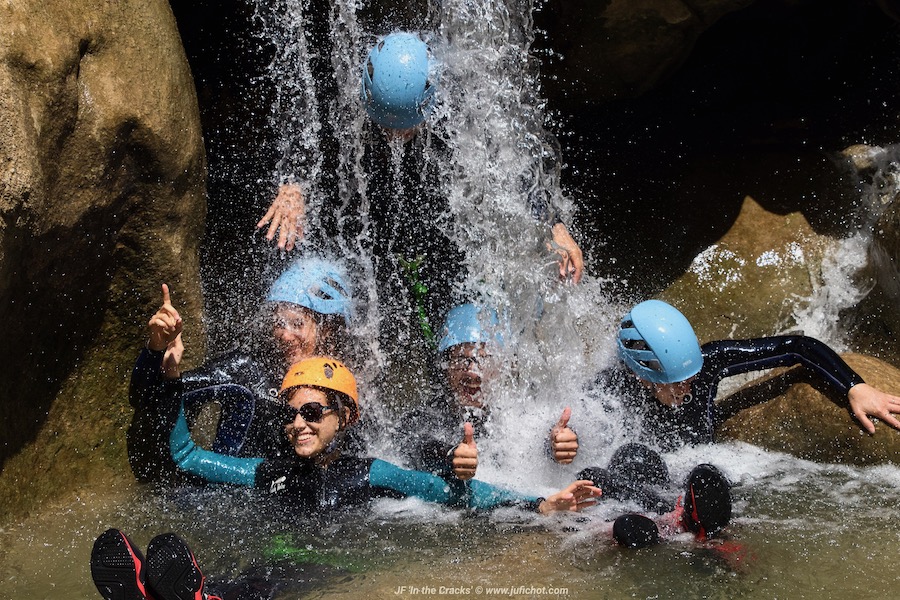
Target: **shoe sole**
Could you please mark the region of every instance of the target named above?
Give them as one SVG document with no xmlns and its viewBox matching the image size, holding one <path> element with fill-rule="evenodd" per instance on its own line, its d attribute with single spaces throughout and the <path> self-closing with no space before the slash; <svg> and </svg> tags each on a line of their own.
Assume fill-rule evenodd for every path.
<svg viewBox="0 0 900 600">
<path fill-rule="evenodd" d="M 160 535 L 151 540 L 147 550 L 147 576 L 150 586 L 161 600 L 204 600 L 203 588 L 205 579 L 192 552 L 184 541 L 175 534 L 170 533 Z"/>
<path fill-rule="evenodd" d="M 645 516 L 633 513 L 620 516 L 614 521 L 613 530 L 613 538 L 618 544 L 627 548 L 639 549 L 659 543 L 659 531 L 657 526 L 652 520 Z"/>
<path fill-rule="evenodd" d="M 92 578 L 101 596 L 106 600 L 146 600 L 148 597 L 145 584 L 145 560 L 141 552 L 125 534 L 115 529 L 109 529 L 96 539 L 93 546 L 90 563 Z"/>
<path fill-rule="evenodd" d="M 697 533 L 703 539 L 714 536 L 730 523 L 732 512 L 732 500 L 730 484 L 722 472 L 712 465 L 705 464 L 697 466 L 691 473 L 688 482 L 685 504 L 685 516 L 689 518 L 689 528 Z"/>
</svg>

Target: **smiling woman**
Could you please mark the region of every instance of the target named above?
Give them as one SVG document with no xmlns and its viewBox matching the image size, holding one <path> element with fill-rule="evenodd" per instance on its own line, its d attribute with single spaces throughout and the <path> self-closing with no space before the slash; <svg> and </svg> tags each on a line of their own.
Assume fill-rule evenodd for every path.
<svg viewBox="0 0 900 600">
<path fill-rule="evenodd" d="M 196 369 L 182 373 L 180 363 L 184 348 L 181 339 L 183 320 L 172 302 L 167 285 L 163 285 L 162 304 L 149 321 L 150 339 L 138 359 L 132 374 L 130 400 L 136 410 L 128 436 L 129 459 L 135 475 L 142 481 L 171 480 L 174 469 L 169 456 L 168 435 L 178 407 L 161 389 L 168 385 L 178 387 L 190 424 L 204 405 L 215 402 L 223 407 L 213 450 L 227 455 L 268 456 L 285 451 L 283 437 L 276 427 L 283 424 L 279 410 L 281 403 L 272 399 L 287 367 L 309 357 L 325 353 L 342 355 L 348 344 L 348 320 L 351 313 L 352 297 L 346 276 L 338 263 L 313 257 L 305 257 L 292 263 L 273 283 L 265 299 L 265 308 L 258 323 L 260 331 L 248 344 L 215 357 Z"/>
<path fill-rule="evenodd" d="M 311 358 L 294 365 L 285 377 L 280 397 L 286 401 L 285 433 L 294 451 L 299 457 L 313 459 L 317 465 L 324 466 L 337 456 L 337 435 L 359 419 L 357 386 L 352 373 L 340 362 L 326 358 Z"/>
</svg>

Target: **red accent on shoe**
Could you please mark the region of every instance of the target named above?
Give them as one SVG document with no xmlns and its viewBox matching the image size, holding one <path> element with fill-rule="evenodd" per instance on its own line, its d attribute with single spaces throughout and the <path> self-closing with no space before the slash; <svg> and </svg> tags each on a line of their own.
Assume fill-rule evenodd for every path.
<svg viewBox="0 0 900 600">
<path fill-rule="evenodd" d="M 700 520 L 697 508 L 696 500 L 694 492 L 693 485 L 691 485 L 689 489 L 691 495 L 692 503 L 691 519 L 699 526 L 699 531 L 697 534 L 697 539 L 702 542 L 706 540 L 707 538 L 706 532 Z"/>
<path fill-rule="evenodd" d="M 205 587 L 205 576 L 199 566 L 197 562 L 193 552 L 188 549 L 189 554 L 194 566 L 199 574 L 200 573 L 201 580 L 199 588 L 194 595 L 195 600 L 208 600 L 207 596 L 203 591 Z"/>
<path fill-rule="evenodd" d="M 135 565 L 135 574 L 137 589 L 149 600 L 154 600 L 153 596 L 148 592 L 140 576 L 144 566 L 140 558 L 132 547 L 127 537 L 120 530 L 118 533 L 121 537 Z"/>
</svg>

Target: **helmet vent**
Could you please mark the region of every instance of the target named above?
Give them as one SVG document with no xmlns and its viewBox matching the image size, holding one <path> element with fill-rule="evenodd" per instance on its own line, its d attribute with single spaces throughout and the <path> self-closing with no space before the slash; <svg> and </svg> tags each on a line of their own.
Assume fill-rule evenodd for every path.
<svg viewBox="0 0 900 600">
<path fill-rule="evenodd" d="M 637 362 L 643 366 L 652 370 L 659 372 L 663 372 L 663 368 L 659 361 L 655 360 L 638 360 Z"/>
<path fill-rule="evenodd" d="M 621 339 L 622 343 L 624 347 L 630 350 L 649 350 L 649 346 L 647 344 L 645 340 L 639 339 Z"/>
<path fill-rule="evenodd" d="M 326 278 L 325 281 L 328 285 L 336 290 L 339 296 L 347 298 L 348 294 L 340 282 L 332 278 Z"/>
</svg>

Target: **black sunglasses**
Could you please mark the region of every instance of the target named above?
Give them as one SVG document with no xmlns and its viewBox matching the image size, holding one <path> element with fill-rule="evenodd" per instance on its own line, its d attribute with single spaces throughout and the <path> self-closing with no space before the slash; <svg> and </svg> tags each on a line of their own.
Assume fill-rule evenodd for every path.
<svg viewBox="0 0 900 600">
<path fill-rule="evenodd" d="M 326 413 L 336 409 L 336 405 L 331 405 L 325 406 L 317 402 L 309 402 L 302 405 L 298 408 L 294 408 L 288 404 L 284 404 L 282 408 L 285 422 L 293 422 L 298 414 L 305 422 L 312 423 L 318 423 L 322 421 Z"/>
</svg>

